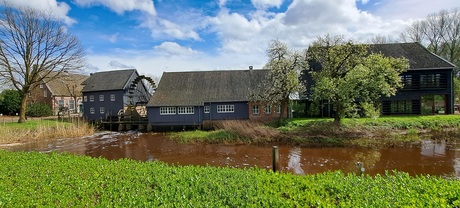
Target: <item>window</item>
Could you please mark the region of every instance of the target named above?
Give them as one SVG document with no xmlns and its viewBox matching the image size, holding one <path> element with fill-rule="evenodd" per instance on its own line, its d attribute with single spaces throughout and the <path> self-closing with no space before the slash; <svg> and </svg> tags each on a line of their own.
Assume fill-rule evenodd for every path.
<svg viewBox="0 0 460 208">
<path fill-rule="evenodd" d="M 204 113 L 210 113 L 210 106 L 204 106 Z"/>
<path fill-rule="evenodd" d="M 87 96 L 84 96 L 83 100 L 84 98 L 84 102 L 87 102 Z"/>
<path fill-rule="evenodd" d="M 104 101 L 104 95 L 99 95 L 99 101 Z"/>
<path fill-rule="evenodd" d="M 281 113 L 281 107 L 282 106 L 278 105 L 276 107 L 276 113 L 279 114 Z"/>
<path fill-rule="evenodd" d="M 110 101 L 115 101 L 115 94 L 111 94 L 110 97 Z"/>
<path fill-rule="evenodd" d="M 178 107 L 178 114 L 194 114 L 194 107 Z"/>
<path fill-rule="evenodd" d="M 234 105 L 217 105 L 217 113 L 233 113 L 234 111 Z"/>
<path fill-rule="evenodd" d="M 59 107 L 64 107 L 64 100 L 58 100 L 58 103 Z"/>
<path fill-rule="evenodd" d="M 391 113 L 412 113 L 412 101 L 408 100 L 396 100 L 391 102 Z"/>
<path fill-rule="evenodd" d="M 90 114 L 95 114 L 95 109 L 96 108 L 92 107 L 90 109 Z"/>
<path fill-rule="evenodd" d="M 46 90 L 44 90 L 44 97 L 47 97 L 48 94 Z"/>
<path fill-rule="evenodd" d="M 264 109 L 264 113 L 267 114 L 271 114 L 271 105 L 266 105 Z"/>
<path fill-rule="evenodd" d="M 104 107 L 100 107 L 100 114 L 104 114 L 105 112 L 105 108 Z"/>
<path fill-rule="evenodd" d="M 176 114 L 176 108 L 174 107 L 160 107 L 160 115 L 171 115 Z"/>
<path fill-rule="evenodd" d="M 39 87 L 41 89 L 45 88 L 44 87 L 43 84 L 40 84 Z"/>
<path fill-rule="evenodd" d="M 412 89 L 412 75 L 402 75 L 401 78 L 401 80 L 404 86 L 402 87 L 405 89 Z"/>
<path fill-rule="evenodd" d="M 252 113 L 255 114 L 259 114 L 259 106 L 257 105 L 253 105 L 252 108 Z"/>
<path fill-rule="evenodd" d="M 92 102 L 94 101 L 94 95 L 90 95 L 89 99 L 91 103 Z"/>
<path fill-rule="evenodd" d="M 75 108 L 75 101 L 73 100 L 69 100 L 69 108 L 70 110 L 74 110 Z"/>
<path fill-rule="evenodd" d="M 423 75 L 420 75 L 420 84 L 421 88 L 439 88 L 440 86 L 441 78 L 441 74 L 427 74 Z"/>
</svg>

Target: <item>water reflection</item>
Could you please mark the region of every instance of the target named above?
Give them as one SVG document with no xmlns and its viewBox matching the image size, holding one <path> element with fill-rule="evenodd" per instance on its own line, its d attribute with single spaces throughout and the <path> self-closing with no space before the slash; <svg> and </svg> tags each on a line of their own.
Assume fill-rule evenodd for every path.
<svg viewBox="0 0 460 208">
<path fill-rule="evenodd" d="M 301 166 L 303 166 L 303 164 L 301 162 L 301 154 L 302 156 L 301 148 L 297 147 L 294 147 L 289 150 L 288 161 L 287 169 L 292 171 L 295 174 L 304 175 L 305 173 Z"/>
<path fill-rule="evenodd" d="M 246 145 L 193 144 L 183 144 L 175 142 L 160 134 L 143 134 L 135 132 L 120 133 L 114 132 L 102 132 L 89 137 L 57 140 L 41 143 L 32 143 L 19 146 L 3 147 L 13 151 L 36 151 L 47 152 L 52 151 L 67 152 L 95 157 L 103 157 L 111 159 L 129 158 L 142 161 L 152 161 L 157 160 L 172 164 L 185 165 L 205 165 L 242 168 L 253 167 L 264 168 L 268 170 L 272 169 L 271 164 L 271 147 L 266 147 Z M 425 141 L 420 147 L 408 148 L 399 147 L 378 149 L 352 148 L 304 148 L 285 146 L 279 146 L 280 160 L 280 171 L 289 172 L 301 175 L 336 170 L 341 170 L 345 172 L 359 172 L 355 162 L 363 162 L 367 174 L 383 174 L 387 170 L 398 170 L 407 172 L 412 175 L 423 174 L 460 177 L 460 145 L 440 142 Z"/>
</svg>

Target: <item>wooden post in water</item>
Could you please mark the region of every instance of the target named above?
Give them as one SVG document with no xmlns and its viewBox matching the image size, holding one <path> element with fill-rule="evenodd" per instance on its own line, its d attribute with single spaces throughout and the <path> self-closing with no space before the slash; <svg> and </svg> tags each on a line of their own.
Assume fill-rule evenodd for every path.
<svg viewBox="0 0 460 208">
<path fill-rule="evenodd" d="M 276 172 L 278 170 L 279 156 L 279 150 L 278 146 L 273 146 L 272 151 L 272 162 L 273 172 Z"/>
</svg>

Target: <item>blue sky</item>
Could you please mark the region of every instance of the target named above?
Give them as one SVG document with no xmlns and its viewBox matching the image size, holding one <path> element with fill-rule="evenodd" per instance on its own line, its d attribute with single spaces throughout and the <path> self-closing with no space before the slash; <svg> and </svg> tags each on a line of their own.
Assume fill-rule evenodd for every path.
<svg viewBox="0 0 460 208">
<path fill-rule="evenodd" d="M 342 35 L 360 42 L 366 42 L 376 35 L 380 35 L 397 38 L 404 28 L 414 21 L 444 9 L 460 8 L 460 0 L 440 0 L 434 1 L 418 0 L 211 0 L 54 0 L 5 0 L 15 7 L 26 6 L 50 11 L 66 24 L 68 31 L 77 36 L 87 50 L 87 66 L 85 73 L 125 68 L 136 68 L 142 74 L 158 77 L 165 71 L 218 70 L 247 69 L 250 65 L 261 69 L 267 61 L 265 51 L 270 41 L 276 39 L 286 42 L 290 47 L 299 49 L 306 48 L 315 39 L 328 33 Z"/>
</svg>

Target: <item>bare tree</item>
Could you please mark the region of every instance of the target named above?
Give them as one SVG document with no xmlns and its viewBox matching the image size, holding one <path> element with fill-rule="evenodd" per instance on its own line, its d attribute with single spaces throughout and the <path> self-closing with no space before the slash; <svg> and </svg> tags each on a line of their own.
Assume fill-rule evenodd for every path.
<svg viewBox="0 0 460 208">
<path fill-rule="evenodd" d="M 432 52 L 440 56 L 457 65 L 455 73 L 458 77 L 460 62 L 460 13 L 458 9 L 454 9 L 450 11 L 444 10 L 437 13 L 431 14 L 425 19 L 415 22 L 404 31 L 401 35 L 401 40 L 408 42 L 418 42 L 424 45 Z"/>
<path fill-rule="evenodd" d="M 80 70 L 84 65 L 84 59 L 85 51 L 77 37 L 72 35 L 67 32 L 65 26 L 50 14 L 46 13 L 30 8 L 22 8 L 16 9 L 4 4 L 3 9 L 0 13 L 0 76 L 9 82 L 20 92 L 22 96 L 18 123 L 25 122 L 28 95 L 31 90 L 38 86 L 40 82 L 44 81 L 45 77 L 49 78 L 50 72 L 57 72 L 51 79 L 56 78 L 62 71 L 71 71 Z"/>
<path fill-rule="evenodd" d="M 392 43 L 396 42 L 393 38 L 389 36 L 377 35 L 375 36 L 369 40 L 370 43 L 375 44 L 385 44 Z"/>
</svg>

